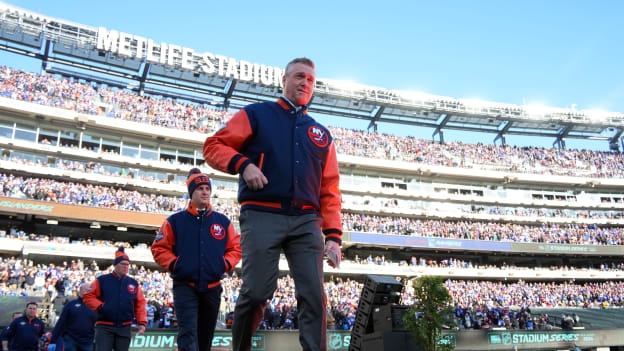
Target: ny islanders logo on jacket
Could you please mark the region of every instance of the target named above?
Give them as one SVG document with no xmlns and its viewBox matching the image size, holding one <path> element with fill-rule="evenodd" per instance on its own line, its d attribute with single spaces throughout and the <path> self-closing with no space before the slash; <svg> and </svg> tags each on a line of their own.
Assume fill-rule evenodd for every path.
<svg viewBox="0 0 624 351">
<path fill-rule="evenodd" d="M 210 231 L 213 237 L 216 239 L 220 240 L 224 238 L 226 233 L 224 227 L 219 224 L 212 224 Z"/>
<path fill-rule="evenodd" d="M 326 132 L 322 129 L 316 126 L 311 126 L 308 130 L 308 135 L 310 139 L 313 143 L 319 147 L 324 147 L 328 146 L 329 138 Z"/>
</svg>

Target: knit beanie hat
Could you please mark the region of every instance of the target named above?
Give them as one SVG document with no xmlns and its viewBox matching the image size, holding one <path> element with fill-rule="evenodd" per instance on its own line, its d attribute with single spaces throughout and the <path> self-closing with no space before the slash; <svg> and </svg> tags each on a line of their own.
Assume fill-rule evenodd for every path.
<svg viewBox="0 0 624 351">
<path fill-rule="evenodd" d="M 116 265 L 122 261 L 125 261 L 123 260 L 130 262 L 129 256 L 124 252 L 124 247 L 119 247 L 117 251 L 115 253 L 115 257 L 113 265 Z"/>
<path fill-rule="evenodd" d="M 208 185 L 211 189 L 211 183 L 210 179 L 207 175 L 202 173 L 198 168 L 194 168 L 190 170 L 186 183 L 188 190 L 189 196 L 191 196 L 196 188 L 203 184 Z"/>
</svg>

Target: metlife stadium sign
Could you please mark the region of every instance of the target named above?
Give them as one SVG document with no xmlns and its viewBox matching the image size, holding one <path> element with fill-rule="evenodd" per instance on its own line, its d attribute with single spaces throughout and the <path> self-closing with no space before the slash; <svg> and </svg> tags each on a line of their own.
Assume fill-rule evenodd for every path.
<svg viewBox="0 0 624 351">
<path fill-rule="evenodd" d="M 149 63 L 164 65 L 172 68 L 219 76 L 227 79 L 232 78 L 242 81 L 275 87 L 282 87 L 283 70 L 279 68 L 246 61 L 207 52 L 197 52 L 193 49 L 163 42 L 157 43 L 150 39 L 135 35 L 99 27 L 97 34 L 97 49 L 122 57 L 140 60 L 144 59 Z"/>
</svg>

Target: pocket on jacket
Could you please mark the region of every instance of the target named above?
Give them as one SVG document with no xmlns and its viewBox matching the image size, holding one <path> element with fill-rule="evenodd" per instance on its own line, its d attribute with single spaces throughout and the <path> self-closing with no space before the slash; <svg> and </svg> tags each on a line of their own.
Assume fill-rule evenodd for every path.
<svg viewBox="0 0 624 351">
<path fill-rule="evenodd" d="M 190 280 L 191 276 L 190 267 L 186 267 L 189 265 L 184 262 L 183 256 L 178 256 L 178 258 L 173 271 L 175 280 L 176 279 L 186 281 Z"/>
<path fill-rule="evenodd" d="M 106 302 L 105 301 L 98 313 L 99 315 L 99 319 L 102 319 L 106 321 L 114 321 L 115 315 L 112 310 L 111 306 L 112 305 Z"/>
</svg>

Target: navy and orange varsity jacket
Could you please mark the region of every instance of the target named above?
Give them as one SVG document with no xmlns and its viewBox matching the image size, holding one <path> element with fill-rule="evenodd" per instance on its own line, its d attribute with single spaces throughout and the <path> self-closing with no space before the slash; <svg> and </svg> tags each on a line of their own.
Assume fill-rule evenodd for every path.
<svg viewBox="0 0 624 351">
<path fill-rule="evenodd" d="M 191 201 L 187 209 L 174 214 L 167 218 L 161 227 L 151 247 L 152 254 L 156 263 L 171 273 L 172 279 L 190 284 L 200 291 L 204 291 L 220 284 L 223 274 L 232 270 L 237 265 L 241 258 L 240 236 L 229 219 L 224 215 L 209 208 L 204 213 L 200 213 Z"/>
<path fill-rule="evenodd" d="M 34 318 L 30 320 L 24 315 L 13 320 L 4 334 L 4 338 L 9 342 L 9 351 L 39 351 L 39 340 L 45 331 L 45 325 L 43 321 L 38 318 Z"/>
<path fill-rule="evenodd" d="M 138 324 L 146 326 L 147 324 L 146 301 L 138 283 L 135 279 L 127 275 L 122 278 L 114 272 L 109 274 L 101 275 L 92 283 L 91 288 L 83 297 L 83 302 L 91 309 L 97 312 L 97 319 L 96 324 L 107 325 L 117 327 L 130 326 L 135 315 Z"/>
<path fill-rule="evenodd" d="M 226 126 L 205 141 L 203 151 L 207 163 L 215 169 L 232 174 L 240 173 L 238 200 L 243 208 L 287 214 L 299 214 L 313 212 L 318 212 L 323 221 L 322 228 L 327 240 L 332 240 L 341 244 L 342 229 L 340 216 L 341 208 L 341 197 L 339 189 L 339 174 L 336 153 L 332 138 L 328 130 L 308 115 L 306 106 L 298 110 L 282 96 L 275 102 L 267 102 L 248 105 L 233 116 Z M 249 189 L 241 175 L 250 163 L 254 163 L 264 174 L 269 183 L 256 192 Z"/>
</svg>

